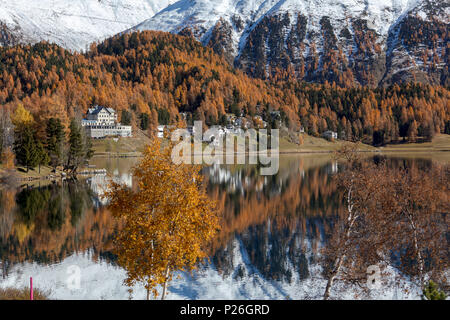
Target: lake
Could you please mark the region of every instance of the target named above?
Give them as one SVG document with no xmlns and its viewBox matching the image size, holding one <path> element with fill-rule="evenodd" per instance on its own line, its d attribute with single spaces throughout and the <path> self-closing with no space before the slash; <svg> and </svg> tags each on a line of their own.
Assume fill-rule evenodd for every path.
<svg viewBox="0 0 450 320">
<path fill-rule="evenodd" d="M 332 179 L 342 166 L 326 154 L 305 155 L 280 155 L 280 171 L 275 176 L 261 176 L 257 166 L 210 166 L 203 169 L 205 186 L 210 197 L 217 201 L 218 208 L 224 217 L 221 231 L 211 245 L 210 258 L 193 275 L 182 273 L 170 284 L 168 299 L 321 299 L 325 285 L 317 259 L 334 223 L 345 210 L 341 194 Z M 129 299 L 128 288 L 123 285 L 125 271 L 117 265 L 112 249 L 113 235 L 120 227 L 106 208 L 107 200 L 102 197 L 109 179 L 104 175 L 97 175 L 74 182 L 44 183 L 12 189 L 2 188 L 0 192 L 0 256 L 1 268 L 0 287 L 26 287 L 32 275 L 34 287 L 44 290 L 54 299 Z M 133 187 L 133 178 L 130 172 L 138 158 L 106 158 L 96 157 L 90 163 L 97 168 L 103 168 L 116 180 Z M 450 163 L 449 153 L 424 154 L 414 156 L 406 154 L 388 157 L 388 162 L 393 166 L 431 166 L 433 162 Z M 418 298 L 418 288 L 411 287 L 408 295 L 393 288 L 383 291 L 383 297 L 389 299 Z M 68 280 L 75 271 L 80 275 L 80 287 L 68 286 Z M 136 286 L 133 293 L 133 299 L 146 299 L 144 287 Z M 354 298 L 356 291 L 346 289 L 341 298 Z M 367 155 L 369 162 L 374 160 L 373 155 Z"/>
</svg>

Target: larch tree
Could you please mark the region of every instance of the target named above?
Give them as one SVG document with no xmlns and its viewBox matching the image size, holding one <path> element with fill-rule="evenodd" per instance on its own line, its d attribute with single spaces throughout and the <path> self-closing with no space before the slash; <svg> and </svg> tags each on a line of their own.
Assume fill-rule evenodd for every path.
<svg viewBox="0 0 450 320">
<path fill-rule="evenodd" d="M 30 124 L 34 121 L 33 117 L 29 111 L 24 108 L 23 104 L 18 104 L 17 108 L 16 109 L 11 117 L 11 120 L 14 126 L 18 126 L 24 124 Z"/>
<path fill-rule="evenodd" d="M 136 191 L 113 182 L 110 187 L 110 191 L 105 194 L 110 200 L 110 208 L 114 216 L 123 221 L 123 226 L 115 239 L 115 252 L 118 256 L 118 263 L 127 270 L 126 285 L 131 286 L 141 282 L 147 290 L 147 300 L 153 292 L 155 299 L 158 295 L 157 286 L 162 285 L 161 300 L 166 297 L 168 284 L 176 271 L 192 271 L 203 259 L 207 258 L 207 247 L 219 228 L 219 218 L 215 208 L 215 203 L 209 200 L 201 185 L 200 166 L 173 163 L 171 158 L 172 144 L 161 148 L 160 140 L 156 139 L 145 150 L 142 161 L 134 168 L 134 176 L 137 181 Z"/>
</svg>

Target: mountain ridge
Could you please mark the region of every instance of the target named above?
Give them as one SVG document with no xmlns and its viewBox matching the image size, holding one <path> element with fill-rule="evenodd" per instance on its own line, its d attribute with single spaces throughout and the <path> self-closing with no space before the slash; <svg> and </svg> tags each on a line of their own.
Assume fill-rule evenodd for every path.
<svg viewBox="0 0 450 320">
<path fill-rule="evenodd" d="M 376 86 L 402 82 L 415 81 L 435 84 L 448 85 L 448 72 L 446 67 L 449 57 L 448 51 L 445 47 L 448 40 L 448 29 L 449 5 L 438 1 L 422 0 L 388 0 L 378 1 L 346 0 L 337 2 L 330 0 L 284 0 L 280 1 L 246 0 L 229 0 L 225 1 L 211 0 L 182 0 L 164 9 L 151 18 L 137 25 L 131 30 L 140 30 L 155 29 L 177 33 L 189 28 L 195 38 L 214 49 L 217 53 L 226 55 L 227 60 L 251 75 L 262 78 L 267 78 L 287 72 L 297 78 L 312 82 L 336 82 L 344 86 L 363 85 Z M 428 29 L 433 29 L 433 24 L 439 24 L 445 31 L 431 30 L 432 35 L 439 34 L 441 38 L 434 46 L 413 54 L 427 38 L 422 38 L 417 45 L 402 51 L 403 55 L 411 58 L 409 64 L 420 66 L 400 76 L 394 74 L 404 69 L 403 62 L 397 59 L 395 48 L 401 43 L 394 40 L 397 35 L 394 31 L 411 21 L 415 17 L 419 20 L 419 26 L 415 25 L 409 32 L 413 33 L 423 22 Z M 430 70 L 422 67 L 423 63 L 419 60 L 426 56 L 433 56 L 433 49 L 438 51 L 437 70 Z M 328 70 L 331 65 L 336 65 L 335 69 Z"/>
<path fill-rule="evenodd" d="M 448 2 L 436 0 L 214 0 L 82 0 L 75 5 L 65 0 L 47 0 L 36 2 L 0 0 L 0 45 L 12 45 L 22 43 L 33 43 L 43 40 L 55 43 L 73 51 L 86 51 L 90 44 L 124 32 L 155 30 L 193 36 L 204 45 L 212 48 L 232 65 L 241 69 L 252 77 L 279 79 L 294 78 L 310 82 L 334 82 L 341 86 L 388 86 L 395 83 L 408 82 L 417 82 L 449 86 L 448 68 L 450 53 L 448 47 L 450 6 Z"/>
<path fill-rule="evenodd" d="M 7 45 L 35 43 L 43 40 L 55 43 L 67 49 L 77 51 L 85 51 L 92 42 L 98 42 L 125 30 L 151 17 L 169 4 L 170 0 L 81 0 L 74 2 L 63 0 L 18 0 L 13 2 L 6 0 L 0 0 L 0 45 Z"/>
</svg>

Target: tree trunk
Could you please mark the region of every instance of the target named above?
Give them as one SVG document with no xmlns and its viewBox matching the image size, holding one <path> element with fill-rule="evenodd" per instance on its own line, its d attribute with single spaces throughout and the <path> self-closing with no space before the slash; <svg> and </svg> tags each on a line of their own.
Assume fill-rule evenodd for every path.
<svg viewBox="0 0 450 320">
<path fill-rule="evenodd" d="M 419 270 L 418 270 L 420 285 L 423 285 L 423 280 L 424 264 L 424 260 L 421 254 L 418 244 L 417 228 L 414 220 L 412 214 L 408 212 L 407 214 L 410 225 L 413 231 L 413 238 L 414 248 L 415 250 L 418 263 L 419 267 L 418 265 Z"/>
<path fill-rule="evenodd" d="M 327 284 L 324 295 L 324 300 L 328 300 L 330 295 L 331 288 L 341 268 L 343 260 L 344 260 L 344 254 L 337 259 L 336 267 L 334 271 L 332 273 L 327 282 Z"/>
<path fill-rule="evenodd" d="M 147 291 L 147 294 L 146 299 L 149 300 L 150 300 L 150 290 L 149 289 L 145 290 Z"/>
<path fill-rule="evenodd" d="M 164 300 L 165 298 L 166 292 L 168 285 L 169 272 L 170 272 L 169 266 L 167 266 L 166 271 L 165 280 L 163 284 L 163 290 L 161 298 L 161 300 Z"/>
<path fill-rule="evenodd" d="M 353 225 L 355 221 L 358 216 L 353 210 L 352 191 L 352 187 L 350 187 L 348 191 L 347 198 L 348 209 L 347 226 L 347 230 L 345 233 L 345 237 L 343 243 L 343 247 L 341 247 L 342 253 L 335 259 L 334 269 L 331 274 L 327 282 L 327 285 L 324 294 L 324 300 L 329 299 L 331 288 L 335 280 L 341 269 L 343 262 L 345 258 L 345 249 L 348 244 L 352 230 Z"/>
</svg>

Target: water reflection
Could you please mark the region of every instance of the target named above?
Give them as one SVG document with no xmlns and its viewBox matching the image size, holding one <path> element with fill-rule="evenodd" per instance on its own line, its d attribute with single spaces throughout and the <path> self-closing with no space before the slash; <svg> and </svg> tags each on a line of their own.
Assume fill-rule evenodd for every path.
<svg viewBox="0 0 450 320">
<path fill-rule="evenodd" d="M 224 217 L 221 231 L 215 240 L 211 249 L 211 260 L 215 268 L 224 276 L 231 275 L 237 279 L 245 277 L 250 273 L 257 273 L 267 279 L 291 282 L 308 278 L 312 276 L 311 266 L 315 263 L 318 251 L 323 244 L 327 234 L 344 209 L 341 196 L 331 178 L 340 169 L 340 165 L 328 156 L 282 156 L 279 173 L 274 176 L 260 176 L 258 166 L 213 166 L 204 168 L 205 184 L 209 195 L 217 201 L 218 208 Z M 109 178 L 105 175 L 98 175 L 90 178 L 35 187 L 24 187 L 17 189 L 1 189 L 0 194 L 0 258 L 4 278 L 14 263 L 31 261 L 43 264 L 57 263 L 74 252 L 92 251 L 94 257 L 113 262 L 115 257 L 111 254 L 111 241 L 115 232 L 120 228 L 105 208 L 106 201 L 102 196 Z M 92 164 L 99 168 L 105 168 L 116 181 L 132 186 L 133 180 L 130 171 L 137 159 L 115 159 L 95 158 Z M 391 166 L 431 166 L 432 162 L 427 160 L 393 158 L 388 160 Z"/>
<path fill-rule="evenodd" d="M 14 264 L 19 262 L 30 261 L 46 264 L 58 262 L 74 252 L 80 252 L 91 249 L 98 254 L 108 250 L 115 224 L 108 211 L 94 205 L 99 198 L 91 189 L 87 181 L 55 183 L 45 186 L 28 188 L 27 187 L 16 190 L 1 190 L 0 195 L 1 200 L 0 215 L 0 256 L 4 273 Z"/>
<path fill-rule="evenodd" d="M 236 266 L 233 254 L 235 243 L 234 239 L 239 239 L 250 264 L 262 275 L 267 279 L 289 281 L 296 279 L 306 279 L 309 275 L 309 263 L 312 263 L 333 217 L 337 216 L 342 208 L 341 198 L 332 181 L 332 175 L 337 172 L 339 165 L 328 157 L 308 158 L 285 158 L 277 176 L 259 176 L 257 167 L 210 167 L 205 169 L 205 175 L 208 181 L 208 192 L 218 201 L 220 210 L 224 215 L 224 223 L 221 234 L 216 241 L 213 259 L 214 265 L 226 275 L 234 272 L 236 277 L 243 277 L 244 266 Z"/>
</svg>

